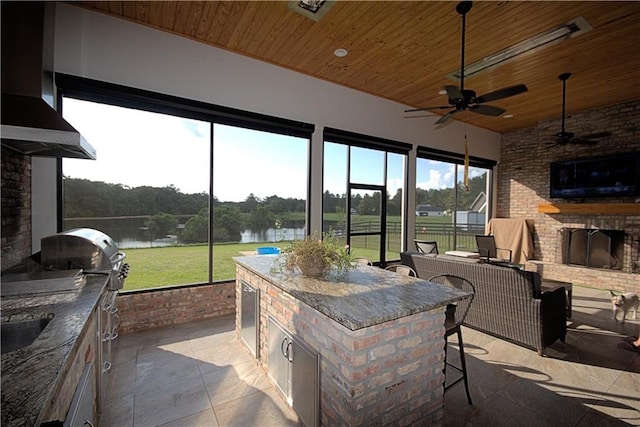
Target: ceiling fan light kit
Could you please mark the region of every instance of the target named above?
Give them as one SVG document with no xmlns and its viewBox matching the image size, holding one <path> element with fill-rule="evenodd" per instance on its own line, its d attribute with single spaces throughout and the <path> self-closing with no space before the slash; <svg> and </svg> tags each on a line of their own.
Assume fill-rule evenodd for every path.
<svg viewBox="0 0 640 427">
<path fill-rule="evenodd" d="M 462 1 L 457 4 L 456 9 L 457 13 L 461 15 L 462 19 L 461 34 L 461 46 L 460 87 L 450 85 L 443 87 L 448 97 L 448 105 L 435 106 L 405 110 L 405 113 L 413 112 L 450 109 L 450 111 L 443 115 L 434 123 L 435 129 L 440 129 L 450 123 L 456 114 L 462 111 L 470 111 L 479 114 L 491 116 L 501 116 L 506 110 L 497 106 L 485 105 L 485 103 L 502 99 L 520 94 L 526 92 L 528 89 L 526 85 L 520 84 L 496 90 L 480 96 L 476 96 L 476 91 L 465 89 L 464 85 L 465 73 L 465 45 L 466 15 L 471 9 L 473 4 L 472 1 Z"/>
</svg>

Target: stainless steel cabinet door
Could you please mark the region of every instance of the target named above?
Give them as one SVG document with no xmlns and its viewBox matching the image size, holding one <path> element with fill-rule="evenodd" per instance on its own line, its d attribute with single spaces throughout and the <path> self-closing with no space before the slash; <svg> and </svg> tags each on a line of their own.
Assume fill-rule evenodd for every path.
<svg viewBox="0 0 640 427">
<path fill-rule="evenodd" d="M 94 404 L 95 398 L 93 377 L 94 379 L 93 363 L 87 363 L 75 392 L 71 406 L 68 412 L 67 417 L 63 423 L 64 427 L 89 427 L 97 425 L 95 421 Z"/>
<path fill-rule="evenodd" d="M 258 331 L 257 325 L 259 301 L 259 291 L 244 281 L 241 284 L 241 336 L 243 340 L 247 345 L 255 357 L 258 357 L 257 349 Z"/>
<path fill-rule="evenodd" d="M 295 339 L 293 339 L 289 358 L 291 361 L 291 387 L 292 405 L 304 425 L 310 427 L 319 425 L 319 355 Z"/>
<path fill-rule="evenodd" d="M 309 348 L 273 319 L 269 316 L 269 357 L 268 362 L 269 374 L 287 400 L 288 404 L 292 406 L 305 426 L 310 427 L 319 425 L 319 354 Z"/>
<path fill-rule="evenodd" d="M 280 390 L 286 398 L 289 404 L 291 404 L 290 369 L 290 362 L 288 356 L 291 344 L 291 340 L 287 333 L 270 317 L 269 320 L 269 353 L 268 364 L 269 374 Z"/>
</svg>

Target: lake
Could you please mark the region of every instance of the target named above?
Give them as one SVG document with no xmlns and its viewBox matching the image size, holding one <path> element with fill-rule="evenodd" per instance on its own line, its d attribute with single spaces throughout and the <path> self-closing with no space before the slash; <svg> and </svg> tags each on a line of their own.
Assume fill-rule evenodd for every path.
<svg viewBox="0 0 640 427">
<path fill-rule="evenodd" d="M 99 230 L 108 235 L 116 242 L 121 249 L 134 248 L 162 247 L 179 244 L 179 239 L 177 235 L 168 235 L 159 239 L 151 239 L 150 233 L 145 224 L 149 217 L 102 218 L 70 219 L 65 219 L 63 227 L 67 230 L 72 228 L 85 227 Z M 248 243 L 277 242 L 285 240 L 301 240 L 305 238 L 306 229 L 301 227 L 270 228 L 262 232 L 255 232 L 245 229 L 241 234 L 240 243 Z M 193 216 L 176 216 L 182 224 Z"/>
</svg>

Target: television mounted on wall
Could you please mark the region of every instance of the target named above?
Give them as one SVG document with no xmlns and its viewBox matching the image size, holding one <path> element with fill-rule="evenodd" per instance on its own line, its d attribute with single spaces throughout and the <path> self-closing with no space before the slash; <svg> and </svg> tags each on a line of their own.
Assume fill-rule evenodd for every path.
<svg viewBox="0 0 640 427">
<path fill-rule="evenodd" d="M 550 166 L 550 198 L 618 197 L 640 195 L 640 152 L 633 152 L 604 156 L 552 162 Z"/>
</svg>

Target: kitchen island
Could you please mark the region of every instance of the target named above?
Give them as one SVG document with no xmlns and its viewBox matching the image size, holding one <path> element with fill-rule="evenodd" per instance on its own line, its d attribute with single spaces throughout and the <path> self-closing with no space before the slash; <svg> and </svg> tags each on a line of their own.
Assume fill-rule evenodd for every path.
<svg viewBox="0 0 640 427">
<path fill-rule="evenodd" d="M 242 300 L 243 287 L 250 286 L 258 296 L 256 319 L 256 342 L 255 355 L 260 366 L 275 382 L 273 365 L 280 362 L 268 359 L 278 357 L 280 351 L 291 359 L 290 342 L 299 343 L 298 347 L 318 357 L 318 378 L 305 378 L 303 386 L 295 386 L 302 378 L 288 377 L 291 394 L 285 396 L 307 425 L 437 425 L 442 423 L 445 309 L 447 305 L 469 297 L 468 293 L 423 280 L 397 274 L 376 267 L 360 266 L 341 275 L 333 273 L 326 279 L 309 278 L 297 273 L 280 273 L 272 271 L 275 255 L 235 257 L 237 300 L 236 328 L 239 336 L 243 337 Z M 270 336 L 276 329 L 273 325 L 281 326 L 290 341 L 276 342 Z M 316 387 L 318 392 L 315 398 L 297 395 L 296 390 L 305 390 Z M 314 411 L 306 407 L 296 407 L 297 401 L 307 405 L 315 399 L 318 409 Z"/>
</svg>

